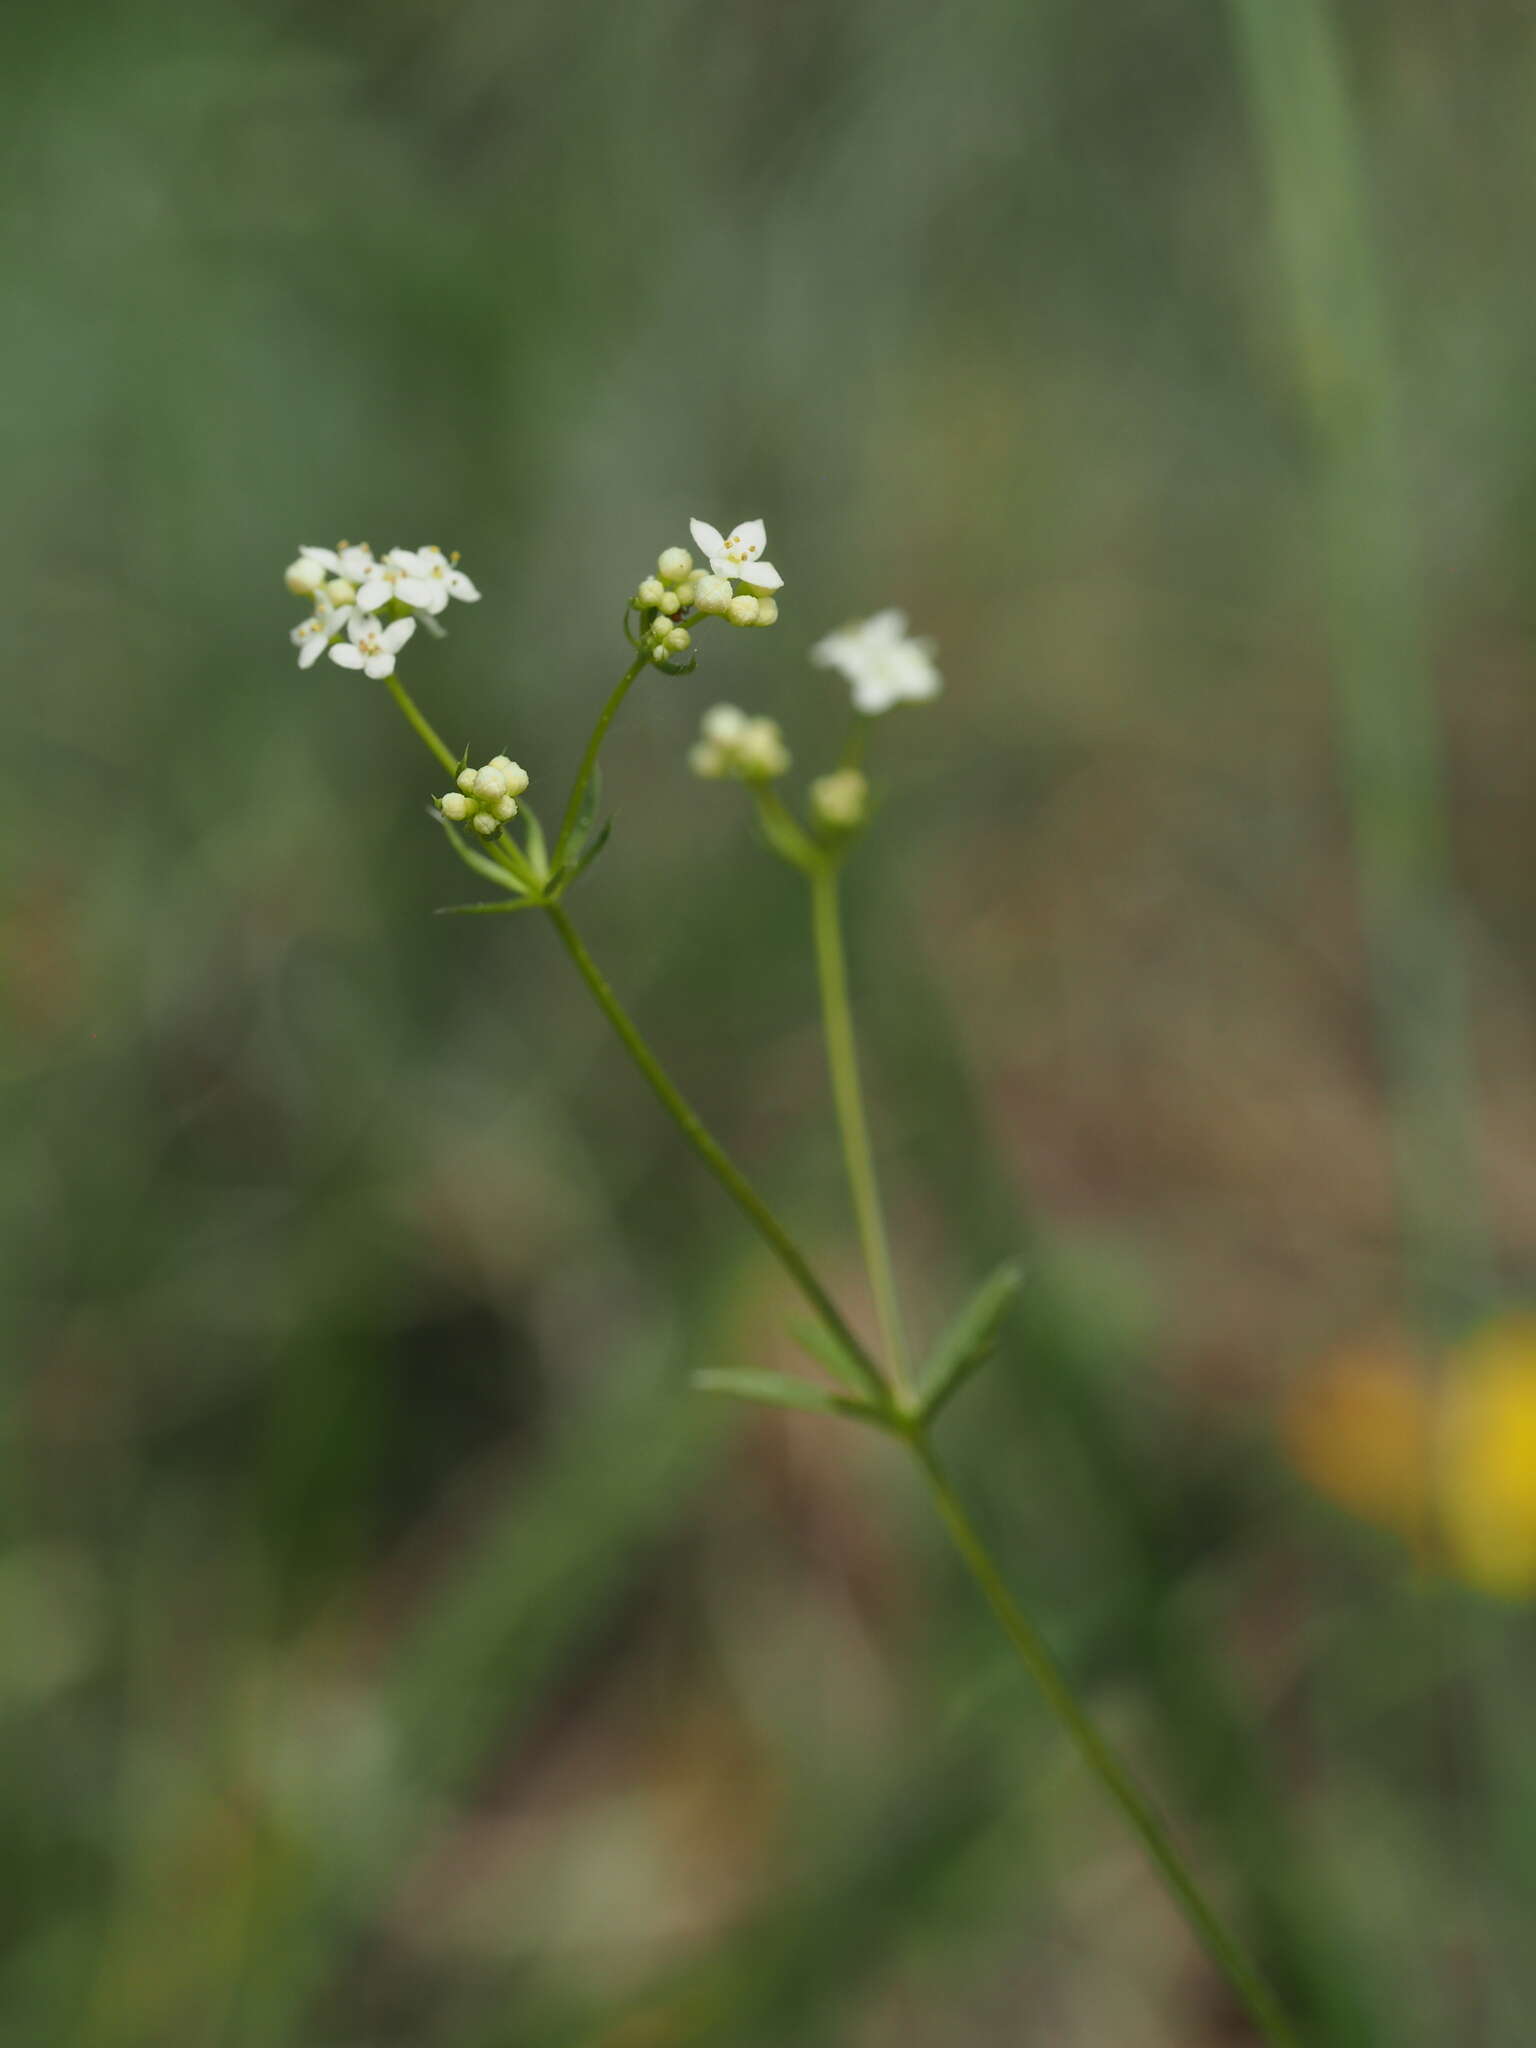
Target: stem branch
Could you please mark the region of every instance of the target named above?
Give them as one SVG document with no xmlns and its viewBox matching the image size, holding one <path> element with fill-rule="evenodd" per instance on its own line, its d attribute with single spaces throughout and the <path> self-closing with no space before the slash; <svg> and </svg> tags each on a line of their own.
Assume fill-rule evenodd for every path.
<svg viewBox="0 0 1536 2048">
<path fill-rule="evenodd" d="M 683 1135 L 757 1229 L 829 1331 L 857 1366 L 873 1397 L 885 1408 L 888 1398 L 885 1382 L 796 1244 L 669 1077 L 581 941 L 567 913 L 559 904 L 546 905 L 547 913 L 569 955 L 630 1056 Z"/>
<path fill-rule="evenodd" d="M 910 1375 L 888 1237 L 876 1174 L 861 1086 L 842 935 L 836 862 L 823 858 L 811 872 L 813 928 L 828 1062 L 847 1176 L 888 1367 L 898 1391 L 905 1389 Z"/>
</svg>

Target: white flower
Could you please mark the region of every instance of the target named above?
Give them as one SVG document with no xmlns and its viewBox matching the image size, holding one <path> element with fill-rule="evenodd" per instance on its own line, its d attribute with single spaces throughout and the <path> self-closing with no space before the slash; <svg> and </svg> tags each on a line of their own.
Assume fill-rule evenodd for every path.
<svg viewBox="0 0 1536 2048">
<path fill-rule="evenodd" d="M 372 566 L 357 591 L 357 603 L 364 612 L 375 612 L 393 598 L 410 607 L 432 611 L 441 610 L 442 604 L 436 600 L 435 588 L 424 576 L 419 558 L 414 552 L 392 547 L 381 561 Z"/>
<path fill-rule="evenodd" d="M 299 649 L 298 661 L 301 669 L 308 669 L 323 653 L 331 639 L 340 633 L 351 615 L 351 606 L 333 606 L 321 595 L 317 599 L 314 614 L 291 631 L 290 638 Z"/>
<path fill-rule="evenodd" d="M 311 546 L 300 546 L 300 556 L 323 567 L 330 576 L 344 576 L 355 584 L 363 581 L 373 568 L 374 560 L 371 548 L 366 544 L 350 544 L 342 542 L 335 551 Z"/>
<path fill-rule="evenodd" d="M 447 556 L 436 545 L 428 545 L 416 551 L 414 557 L 415 575 L 423 581 L 430 595 L 422 603 L 422 608 L 434 614 L 444 611 L 451 597 L 466 602 L 478 601 L 481 594 L 468 576 L 456 566 L 456 560 Z"/>
<path fill-rule="evenodd" d="M 941 678 L 933 656 L 933 641 L 908 637 L 906 615 L 898 609 L 889 609 L 862 621 L 853 622 L 824 638 L 810 650 L 811 662 L 837 670 L 850 682 L 855 709 L 867 715 L 881 714 L 899 702 L 929 699 L 940 693 Z"/>
<path fill-rule="evenodd" d="M 348 640 L 330 647 L 331 659 L 347 669 L 360 669 L 372 679 L 383 679 L 394 672 L 396 654 L 415 631 L 415 619 L 407 618 L 382 627 L 376 618 L 354 609 L 347 623 Z"/>
<path fill-rule="evenodd" d="M 755 588 L 771 592 L 782 587 L 783 579 L 772 565 L 761 559 L 766 537 L 764 522 L 759 519 L 741 522 L 727 537 L 705 522 L 693 518 L 689 524 L 695 543 L 709 559 L 711 569 L 716 576 L 743 580 Z"/>
</svg>

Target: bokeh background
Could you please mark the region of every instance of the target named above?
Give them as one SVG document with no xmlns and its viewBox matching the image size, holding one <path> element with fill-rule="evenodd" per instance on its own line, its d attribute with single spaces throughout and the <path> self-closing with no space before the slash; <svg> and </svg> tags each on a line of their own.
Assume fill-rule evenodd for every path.
<svg viewBox="0 0 1536 2048">
<path fill-rule="evenodd" d="M 804 771 L 830 764 L 844 709 L 804 649 L 843 617 L 896 602 L 941 643 L 948 695 L 880 728 L 885 807 L 851 877 L 855 980 L 910 1315 L 927 1333 L 999 1257 L 1022 1251 L 1029 1281 L 998 1358 L 945 1422 L 946 1448 L 1010 1574 L 1321 2048 L 1529 2042 L 1536 1846 L 1529 1593 L 1536 1578 L 1536 1342 L 1520 1308 L 1536 1245 L 1536 862 L 1532 862 L 1536 25 L 1520 1 L 814 3 L 80 0 L 0 22 L 6 666 L 0 775 L 0 1347 L 6 1368 L 0 1583 L 0 1789 L 7 1868 L 0 2035 L 91 2048 L 1219 2047 L 1252 2038 L 981 1612 L 890 1448 L 806 1418 L 719 1411 L 687 1389 L 700 1365 L 789 1365 L 786 1291 L 623 1064 L 546 929 L 431 916 L 464 889 L 422 807 L 439 778 L 375 685 L 294 662 L 281 571 L 299 541 L 456 546 L 486 595 L 406 675 L 453 743 L 519 756 L 548 808 L 618 667 L 623 598 L 689 519 L 764 516 L 787 589 L 772 633 L 711 635 L 698 676 L 642 686 L 609 750 L 616 835 L 576 906 L 591 943 L 669 1061 L 866 1317 L 826 1101 L 802 902 L 731 791 L 690 782 L 682 760 L 702 706 L 724 696 L 780 717 Z"/>
</svg>

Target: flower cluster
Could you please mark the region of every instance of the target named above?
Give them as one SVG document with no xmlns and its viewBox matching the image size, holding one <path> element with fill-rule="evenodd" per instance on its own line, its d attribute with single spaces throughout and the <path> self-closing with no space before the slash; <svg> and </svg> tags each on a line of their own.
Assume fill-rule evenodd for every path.
<svg viewBox="0 0 1536 2048">
<path fill-rule="evenodd" d="M 476 602 L 481 593 L 452 557 L 433 544 L 414 550 L 393 548 L 378 558 L 367 545 L 341 542 L 335 550 L 305 545 L 284 573 L 288 589 L 313 600 L 313 615 L 291 631 L 301 668 L 308 668 L 327 650 L 336 664 L 381 680 L 394 672 L 396 655 L 414 633 L 417 613 L 434 619 L 453 600 Z"/>
<path fill-rule="evenodd" d="M 752 717 L 735 706 L 721 704 L 706 712 L 701 722 L 701 736 L 688 755 L 693 772 L 706 779 L 732 778 L 750 782 L 766 782 L 786 773 L 792 762 L 779 725 L 767 717 Z"/>
<path fill-rule="evenodd" d="M 906 615 L 898 609 L 888 609 L 861 621 L 855 621 L 823 638 L 809 651 L 812 663 L 839 671 L 849 682 L 855 710 L 867 716 L 879 715 L 901 702 L 931 699 L 940 692 L 942 681 L 934 657 L 934 642 L 909 636 Z"/>
<path fill-rule="evenodd" d="M 772 593 L 781 588 L 784 581 L 773 565 L 761 559 L 767 538 L 762 520 L 744 521 L 727 536 L 698 519 L 690 521 L 692 536 L 708 562 L 707 571 L 698 568 L 690 551 L 677 546 L 666 548 L 658 558 L 655 574 L 642 580 L 631 603 L 642 615 L 642 642 L 659 665 L 687 652 L 692 638 L 690 626 L 703 617 L 717 616 L 736 626 L 771 626 L 778 618 L 778 605 Z"/>
<path fill-rule="evenodd" d="M 529 787 L 529 775 L 519 764 L 500 753 L 480 768 L 465 766 L 456 777 L 457 788 L 435 800 L 440 814 L 454 823 L 469 823 L 482 837 L 491 838 L 518 813 L 517 797 Z"/>
</svg>

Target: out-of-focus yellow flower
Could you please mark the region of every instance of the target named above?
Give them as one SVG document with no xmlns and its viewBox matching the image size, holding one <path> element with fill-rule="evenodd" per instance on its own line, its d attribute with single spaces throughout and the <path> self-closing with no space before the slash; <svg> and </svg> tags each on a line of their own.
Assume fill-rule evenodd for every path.
<svg viewBox="0 0 1536 2048">
<path fill-rule="evenodd" d="M 1431 1370 L 1404 1346 L 1384 1342 L 1341 1355 L 1304 1376 L 1286 1403 L 1282 1426 L 1284 1445 L 1294 1466 L 1321 1494 L 1366 1520 L 1395 1534 L 1481 1591 L 1507 1599 L 1536 1596 L 1536 1314 L 1500 1316 L 1451 1349 L 1438 1367 Z"/>
<path fill-rule="evenodd" d="M 1436 1450 L 1440 1532 L 1453 1566 L 1474 1585 L 1496 1595 L 1519 1598 L 1536 1593 L 1536 1316 L 1510 1316 L 1488 1326 L 1458 1350 L 1440 1402 Z"/>
<path fill-rule="evenodd" d="M 1429 1523 L 1431 1432 L 1423 1366 L 1405 1350 L 1385 1343 L 1338 1356 L 1303 1376 L 1290 1396 L 1283 1417 L 1283 1442 L 1296 1469 L 1324 1496 L 1369 1521 L 1417 1544 L 1423 1540 Z"/>
</svg>

